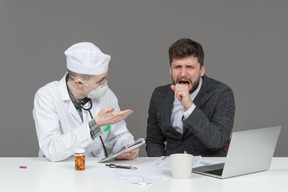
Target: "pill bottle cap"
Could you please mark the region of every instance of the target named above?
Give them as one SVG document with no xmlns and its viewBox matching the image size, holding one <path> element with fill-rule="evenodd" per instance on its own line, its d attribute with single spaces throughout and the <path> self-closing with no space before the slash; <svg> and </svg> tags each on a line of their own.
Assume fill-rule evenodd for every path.
<svg viewBox="0 0 288 192">
<path fill-rule="evenodd" d="M 75 153 L 85 153 L 85 149 L 81 148 L 79 148 L 75 150 Z"/>
</svg>

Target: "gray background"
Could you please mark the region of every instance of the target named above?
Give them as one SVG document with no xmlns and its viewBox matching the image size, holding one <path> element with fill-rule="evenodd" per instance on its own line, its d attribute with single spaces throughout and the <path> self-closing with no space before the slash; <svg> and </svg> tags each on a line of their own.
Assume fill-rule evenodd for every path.
<svg viewBox="0 0 288 192">
<path fill-rule="evenodd" d="M 167 50 L 170 45 L 179 38 L 188 37 L 202 43 L 205 53 L 206 74 L 231 86 L 234 91 L 236 102 L 236 114 L 234 131 L 281 125 L 282 130 L 274 156 L 287 156 L 288 116 L 287 88 L 288 76 L 287 56 L 288 52 L 288 2 L 283 0 L 269 1 L 246 0 L 242 1 L 196 1 L 188 0 L 184 1 L 152 0 L 139 1 L 135 0 L 110 1 L 82 0 L 43 1 L 35 0 L 0 0 L 0 80 L 1 84 L 0 117 L 0 156 L 37 156 L 38 145 L 32 113 L 34 95 L 38 88 L 53 80 L 59 80 L 64 74 L 66 70 L 64 52 L 72 44 L 83 41 L 91 41 L 100 47 L 102 51 L 112 56 L 108 77 L 109 85 L 118 97 L 121 109 L 131 108 L 135 112 L 127 120 L 128 127 L 136 138 L 145 137 L 148 106 L 151 95 L 155 87 L 171 82 Z M 143 146 L 139 155 L 146 156 L 146 152 Z"/>
</svg>

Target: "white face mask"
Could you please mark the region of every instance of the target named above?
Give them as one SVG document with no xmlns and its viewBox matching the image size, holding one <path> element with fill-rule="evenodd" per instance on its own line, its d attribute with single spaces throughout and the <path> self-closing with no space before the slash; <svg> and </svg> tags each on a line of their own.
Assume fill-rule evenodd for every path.
<svg viewBox="0 0 288 192">
<path fill-rule="evenodd" d="M 79 79 L 85 86 L 90 88 L 92 89 L 88 94 L 75 88 L 71 85 L 69 81 L 68 82 L 71 87 L 76 91 L 84 94 L 87 95 L 87 98 L 94 99 L 98 99 L 104 96 L 108 90 L 108 84 L 107 82 L 104 84 L 94 89 L 93 89 L 90 87 L 85 83 Z M 75 79 L 76 78 L 70 75 L 71 77 Z"/>
<path fill-rule="evenodd" d="M 88 93 L 87 97 L 91 99 L 98 99 L 104 96 L 108 90 L 108 86 L 107 81 L 106 83 L 102 85 L 95 89 L 94 89 Z M 90 86 L 85 85 L 88 87 Z"/>
</svg>

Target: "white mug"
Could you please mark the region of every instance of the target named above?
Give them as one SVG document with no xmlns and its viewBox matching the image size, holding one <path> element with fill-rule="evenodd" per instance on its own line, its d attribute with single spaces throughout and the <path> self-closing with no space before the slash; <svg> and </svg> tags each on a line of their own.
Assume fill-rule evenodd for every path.
<svg viewBox="0 0 288 192">
<path fill-rule="evenodd" d="M 193 163 L 193 155 L 189 154 L 173 154 L 171 155 L 170 156 L 170 164 L 173 178 L 178 179 L 188 179 L 190 176 L 192 171 Z"/>
</svg>

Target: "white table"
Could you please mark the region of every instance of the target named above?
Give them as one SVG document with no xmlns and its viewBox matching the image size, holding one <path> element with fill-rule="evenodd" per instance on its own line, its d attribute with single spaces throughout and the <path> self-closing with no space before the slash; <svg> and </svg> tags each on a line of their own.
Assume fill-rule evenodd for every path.
<svg viewBox="0 0 288 192">
<path fill-rule="evenodd" d="M 235 192 L 259 191 L 263 192 L 267 191 L 284 192 L 288 192 L 288 158 L 274 158 L 269 171 L 231 178 L 222 180 L 192 173 L 190 179 L 184 180 L 180 180 L 170 179 L 156 183 L 144 186 L 135 184 L 124 183 L 124 182 L 105 179 L 96 179 L 92 174 L 96 167 L 106 166 L 103 164 L 98 164 L 96 158 L 86 158 L 86 169 L 83 171 L 74 171 L 74 158 L 59 162 L 50 162 L 44 158 L 8 158 L 2 157 L 0 160 L 0 191 L 3 192 L 41 192 L 45 191 L 54 192 L 69 192 L 73 191 L 82 192 L 87 191 L 108 192 L 112 191 L 135 192 L 147 191 L 152 192 L 162 192 L 179 191 L 190 192 L 195 191 L 199 192 L 203 191 L 212 192 L 224 191 Z M 157 158 L 139 157 L 132 161 L 118 161 L 117 164 L 126 164 L 138 166 L 148 166 L 154 163 Z M 210 160 L 218 161 L 224 159 L 218 158 L 207 158 Z M 19 165 L 26 165 L 28 169 L 20 169 Z"/>
</svg>

